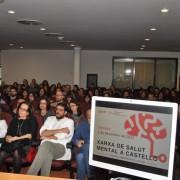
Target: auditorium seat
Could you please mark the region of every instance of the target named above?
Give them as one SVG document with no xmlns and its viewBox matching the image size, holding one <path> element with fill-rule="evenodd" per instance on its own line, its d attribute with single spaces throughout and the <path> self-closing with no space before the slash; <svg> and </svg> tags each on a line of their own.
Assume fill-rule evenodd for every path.
<svg viewBox="0 0 180 180">
<path fill-rule="evenodd" d="M 12 115 L 10 113 L 6 112 L 1 112 L 1 118 L 5 120 L 6 120 L 7 125 L 9 125 L 12 120 Z"/>
</svg>

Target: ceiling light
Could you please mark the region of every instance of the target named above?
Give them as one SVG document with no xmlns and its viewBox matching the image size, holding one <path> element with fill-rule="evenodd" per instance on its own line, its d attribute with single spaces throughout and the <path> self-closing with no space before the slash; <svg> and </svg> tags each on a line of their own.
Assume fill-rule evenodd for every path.
<svg viewBox="0 0 180 180">
<path fill-rule="evenodd" d="M 45 36 L 52 37 L 60 37 L 64 35 L 60 33 L 59 33 L 44 33 Z"/>
<path fill-rule="evenodd" d="M 14 46 L 14 44 L 12 43 L 10 43 L 9 46 Z"/>
<path fill-rule="evenodd" d="M 58 38 L 59 40 L 63 40 L 64 38 L 64 36 L 59 36 Z"/>
<path fill-rule="evenodd" d="M 21 46 L 20 45 L 20 49 L 23 49 L 25 47 Z"/>
<path fill-rule="evenodd" d="M 25 25 L 35 25 L 33 26 L 38 25 L 42 25 L 43 23 L 42 22 L 38 20 L 26 19 L 20 19 L 15 22 Z"/>
<path fill-rule="evenodd" d="M 142 48 L 141 46 L 140 50 L 144 50 L 143 46 Z"/>
<path fill-rule="evenodd" d="M 145 41 L 150 41 L 150 39 L 149 38 L 145 38 Z"/>
<path fill-rule="evenodd" d="M 164 9 L 161 9 L 162 14 L 163 13 L 166 13 L 170 10 L 166 8 L 162 8 Z"/>
<path fill-rule="evenodd" d="M 73 41 L 68 40 L 65 40 L 61 41 L 58 42 L 62 43 L 73 43 Z"/>
<path fill-rule="evenodd" d="M 150 28 L 151 31 L 156 31 L 158 29 L 156 28 Z"/>
<path fill-rule="evenodd" d="M 147 46 L 145 45 L 141 45 L 141 47 L 145 48 Z"/>
<path fill-rule="evenodd" d="M 41 31 L 45 31 L 47 29 L 45 28 L 40 28 Z"/>
<path fill-rule="evenodd" d="M 11 10 L 8 10 L 8 13 L 11 14 L 15 14 L 15 11 Z"/>
<path fill-rule="evenodd" d="M 70 44 L 71 47 L 75 47 L 75 44 Z"/>
</svg>

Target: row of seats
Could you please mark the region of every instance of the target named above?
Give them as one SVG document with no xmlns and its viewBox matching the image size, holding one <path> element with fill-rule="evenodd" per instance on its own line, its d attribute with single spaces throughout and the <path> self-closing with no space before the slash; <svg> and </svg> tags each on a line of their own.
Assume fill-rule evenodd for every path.
<svg viewBox="0 0 180 180">
<path fill-rule="evenodd" d="M 52 170 L 60 170 L 67 169 L 69 172 L 69 176 L 70 178 L 74 178 L 74 173 L 76 170 L 77 165 L 75 160 L 72 156 L 72 159 L 70 161 L 58 160 L 53 160 L 52 165 Z M 12 115 L 10 113 L 6 112 L 1 112 L 1 118 L 5 120 L 8 126 L 12 120 Z M 11 171 L 10 170 L 13 163 L 13 159 L 12 157 L 8 157 L 5 161 L 5 164 L 7 171 Z M 43 120 L 41 116 L 36 114 L 34 116 L 36 120 L 38 127 L 38 132 L 39 132 L 40 129 L 43 124 Z M 22 160 L 22 167 L 25 167 L 30 166 L 33 160 L 29 162 L 25 156 Z M 40 142 L 40 138 L 39 133 L 38 133 L 37 134 L 37 141 L 32 143 L 32 147 L 36 149 L 36 152 L 38 147 L 38 146 Z M 72 150 L 72 144 L 68 144 L 68 148 L 71 148 Z"/>
</svg>

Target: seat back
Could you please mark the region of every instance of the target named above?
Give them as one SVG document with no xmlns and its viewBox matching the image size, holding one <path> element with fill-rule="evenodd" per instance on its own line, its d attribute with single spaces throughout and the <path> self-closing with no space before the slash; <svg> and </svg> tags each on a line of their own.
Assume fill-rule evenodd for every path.
<svg viewBox="0 0 180 180">
<path fill-rule="evenodd" d="M 13 118 L 11 114 L 7 112 L 1 112 L 1 118 L 5 120 L 6 120 L 7 126 L 8 124 L 8 127 L 11 122 Z"/>
<path fill-rule="evenodd" d="M 37 124 L 38 128 L 37 129 L 37 139 L 40 139 L 40 134 L 39 131 L 40 133 L 40 128 L 41 128 L 44 122 L 43 117 L 42 116 L 38 114 L 34 114 L 33 116 L 35 117 Z"/>
</svg>

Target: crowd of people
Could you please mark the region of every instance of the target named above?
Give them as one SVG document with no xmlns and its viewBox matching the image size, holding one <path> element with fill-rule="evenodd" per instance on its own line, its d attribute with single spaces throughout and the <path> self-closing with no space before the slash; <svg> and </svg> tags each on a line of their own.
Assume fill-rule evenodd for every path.
<svg viewBox="0 0 180 180">
<path fill-rule="evenodd" d="M 99 96 L 121 98 L 129 98 L 145 100 L 173 102 L 180 103 L 180 92 L 176 91 L 175 89 L 161 88 L 150 86 L 146 89 L 141 88 L 133 90 L 129 88 L 121 89 L 110 86 L 109 88 L 101 87 L 95 87 L 91 85 L 87 89 L 81 88 L 77 85 L 72 86 L 68 84 L 63 85 L 60 83 L 50 85 L 46 79 L 39 85 L 34 78 L 30 83 L 25 79 L 20 83 L 15 82 L 11 85 L 3 84 L 0 87 L 0 113 L 4 112 L 8 113 L 12 116 L 12 120 L 8 126 L 6 122 L 1 116 L 0 119 L 0 139 L 5 138 L 1 145 L 0 154 L 0 168 L 2 167 L 6 157 L 11 156 L 13 157 L 13 169 L 15 173 L 20 173 L 21 169 L 21 161 L 22 157 L 26 156 L 33 140 L 40 136 L 41 142 L 37 153 L 27 173 L 36 175 L 40 171 L 42 175 L 48 176 L 50 172 L 52 160 L 57 159 L 70 159 L 70 149 L 66 148 L 66 144 L 71 141 L 73 142 L 75 149 L 72 154 L 76 157 L 77 167 L 77 178 L 80 180 L 84 180 L 85 175 L 86 176 L 93 179 L 93 171 L 88 162 L 90 125 L 91 100 L 93 96 Z M 37 125 L 36 118 L 41 117 L 43 122 L 39 131 Z"/>
</svg>

